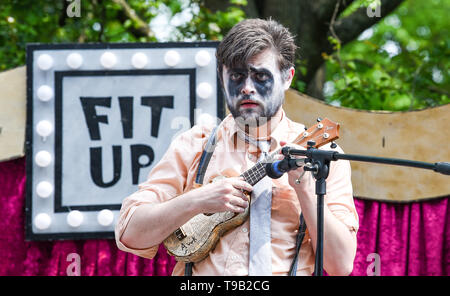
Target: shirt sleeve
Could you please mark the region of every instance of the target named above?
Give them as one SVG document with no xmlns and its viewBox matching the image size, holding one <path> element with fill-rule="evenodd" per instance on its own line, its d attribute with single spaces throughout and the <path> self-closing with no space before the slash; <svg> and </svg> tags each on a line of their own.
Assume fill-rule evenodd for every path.
<svg viewBox="0 0 450 296">
<path fill-rule="evenodd" d="M 359 218 L 355 206 L 353 196 L 353 190 L 351 180 L 351 168 L 349 160 L 339 160 L 337 161 L 331 161 L 330 170 L 327 180 L 327 192 L 325 197 L 325 201 L 328 207 L 333 214 L 354 233 L 358 232 L 359 224 Z M 343 151 L 339 146 L 333 150 L 343 154 Z M 328 145 L 322 149 L 331 150 Z"/>
<path fill-rule="evenodd" d="M 212 129 L 204 126 L 194 126 L 193 128 L 181 134 L 175 138 L 162 158 L 149 174 L 147 180 L 138 186 L 138 191 L 127 197 L 123 200 L 117 223 L 115 227 L 115 238 L 117 246 L 120 250 L 132 253 L 139 256 L 151 259 L 157 254 L 159 244 L 145 249 L 133 249 L 123 244 L 120 240 L 134 212 L 140 205 L 149 204 L 161 203 L 171 199 L 185 192 L 192 184 L 195 177 L 195 168 L 198 164 L 204 144 Z"/>
</svg>

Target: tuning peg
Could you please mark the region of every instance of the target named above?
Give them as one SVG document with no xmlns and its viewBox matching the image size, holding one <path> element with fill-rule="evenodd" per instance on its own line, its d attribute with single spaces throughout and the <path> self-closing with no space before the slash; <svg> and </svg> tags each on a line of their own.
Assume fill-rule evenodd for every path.
<svg viewBox="0 0 450 296">
<path fill-rule="evenodd" d="M 305 130 L 309 129 L 305 126 L 304 129 Z"/>
<path fill-rule="evenodd" d="M 338 145 L 334 142 L 332 142 L 330 146 L 332 149 L 335 149 L 337 146 Z"/>
<path fill-rule="evenodd" d="M 317 120 L 317 122 L 321 122 L 322 120 L 322 118 L 318 117 Z"/>
<path fill-rule="evenodd" d="M 314 147 L 316 144 L 317 143 L 313 140 L 308 140 L 307 143 L 307 147 L 310 148 Z"/>
</svg>

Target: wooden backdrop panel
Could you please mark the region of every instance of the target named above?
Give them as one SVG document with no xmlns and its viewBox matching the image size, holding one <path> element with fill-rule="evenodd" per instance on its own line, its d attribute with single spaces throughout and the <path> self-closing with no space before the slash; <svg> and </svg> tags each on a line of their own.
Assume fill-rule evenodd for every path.
<svg viewBox="0 0 450 296">
<path fill-rule="evenodd" d="M 331 106 L 293 90 L 289 90 L 286 94 L 284 108 L 288 116 L 292 119 L 310 126 L 315 123 L 317 117 L 327 117 L 341 125 L 340 138 L 337 142 L 347 153 L 407 159 L 430 162 L 445 161 L 450 161 L 450 131 L 447 127 L 450 116 L 450 105 L 410 112 L 371 112 Z M 352 162 L 352 178 L 355 196 L 386 201 L 412 201 L 449 195 L 450 191 L 449 177 L 425 170 L 359 162 Z M 24 156 L 24 152 L 26 117 L 26 67 L 21 67 L 0 73 L 0 161 L 17 158 Z"/>
<path fill-rule="evenodd" d="M 26 113 L 26 67 L 24 66 L 0 73 L 0 161 L 17 158 L 21 157 L 25 155 L 24 145 L 25 141 Z"/>
<path fill-rule="evenodd" d="M 310 126 L 316 122 L 317 117 L 326 117 L 341 124 L 340 137 L 336 142 L 344 149 L 345 153 L 405 159 L 429 162 L 450 161 L 450 131 L 447 127 L 450 116 L 450 104 L 438 107 L 418 111 L 404 112 L 380 112 L 362 111 L 346 108 L 331 106 L 293 90 L 288 90 L 284 107 L 289 118 Z M 450 177 L 421 169 L 398 167 L 389 165 L 358 162 L 351 162 L 352 170 L 352 179 L 355 196 L 388 201 L 411 201 L 448 195 L 450 191 Z"/>
</svg>

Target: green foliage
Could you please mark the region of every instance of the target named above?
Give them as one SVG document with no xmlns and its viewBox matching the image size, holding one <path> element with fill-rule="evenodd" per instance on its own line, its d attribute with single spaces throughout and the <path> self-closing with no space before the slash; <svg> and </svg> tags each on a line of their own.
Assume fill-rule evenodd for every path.
<svg viewBox="0 0 450 296">
<path fill-rule="evenodd" d="M 448 10 L 450 12 L 450 2 L 446 0 L 436 0 L 428 1 L 410 0 L 404 2 L 398 9 L 363 34 L 360 38 L 342 47 L 338 55 L 326 56 L 327 80 L 325 91 L 327 102 L 343 106 L 360 109 L 400 111 L 425 108 L 450 103 L 449 60 L 450 50 Z M 330 41 L 334 46 L 340 46 L 332 37 Z"/>
<path fill-rule="evenodd" d="M 81 17 L 67 17 L 66 6 L 71 2 L 47 0 L 43 1 L 25 0 L 1 0 L 0 5 L 0 71 L 19 66 L 25 64 L 25 49 L 27 43 L 45 43 L 94 42 L 139 42 L 157 41 L 154 36 L 140 36 L 136 34 L 139 26 L 136 22 L 128 18 L 121 6 L 113 1 L 90 0 L 81 0 Z M 140 18 L 148 20 L 154 18 L 161 1 L 126 0 Z"/>
<path fill-rule="evenodd" d="M 241 7 L 247 5 L 247 0 L 230 0 L 231 5 L 224 11 L 219 11 L 213 12 L 202 3 L 202 1 L 194 1 L 199 7 L 198 13 L 195 13 L 191 21 L 183 25 L 178 28 L 179 32 L 182 37 L 179 39 L 187 38 L 190 40 L 221 40 L 226 33 L 237 23 L 245 18 L 245 14 Z"/>
<path fill-rule="evenodd" d="M 183 10 L 188 8 L 192 9 L 192 18 L 186 22 L 178 25 L 168 40 L 220 40 L 231 27 L 245 17 L 242 7 L 247 4 L 247 0 L 230 0 L 231 6 L 225 11 L 212 12 L 204 6 L 203 1 L 193 0 L 162 0 L 154 1 L 128 0 L 124 1 L 141 22 L 136 19 L 131 18 L 119 1 L 109 0 L 81 0 L 81 17 L 68 17 L 66 11 L 67 5 L 72 3 L 64 0 L 59 1 L 49 0 L 40 1 L 30 0 L 1 0 L 0 5 L 0 71 L 16 67 L 25 64 L 25 52 L 27 43 L 69 43 L 76 42 L 80 43 L 95 42 L 153 42 L 158 41 L 155 35 L 147 35 L 143 33 L 142 24 L 149 26 L 151 21 L 164 12 L 169 21 L 180 14 Z"/>
<path fill-rule="evenodd" d="M 398 9 L 367 31 L 357 40 L 343 46 L 337 38 L 328 37 L 336 53 L 329 55 L 323 54 L 326 64 L 327 81 L 325 85 L 325 98 L 327 102 L 353 108 L 377 110 L 405 110 L 425 108 L 450 102 L 449 65 L 450 44 L 449 35 L 449 20 L 447 13 L 450 9 L 450 0 L 407 0 Z M 119 0 L 81 0 L 81 17 L 67 17 L 66 8 L 71 2 L 66 1 L 2 0 L 0 4 L 0 71 L 24 65 L 26 44 L 36 42 L 46 43 L 91 42 L 148 42 L 161 41 L 151 32 L 146 32 L 152 21 L 164 15 L 173 29 L 165 41 L 221 40 L 230 28 L 245 17 L 243 9 L 247 4 L 247 0 L 229 0 L 230 5 L 223 11 L 214 12 L 207 8 L 202 0 L 157 0 L 153 1 L 131 0 L 124 1 L 132 11 L 128 11 Z M 304 60 L 296 60 L 296 74 L 292 86 L 303 93 L 307 88 L 306 83 L 298 78 L 299 73 L 305 74 L 307 68 Z M 349 16 L 360 7 L 374 6 L 379 5 L 380 0 L 356 0 L 343 13 L 340 18 Z"/>
</svg>

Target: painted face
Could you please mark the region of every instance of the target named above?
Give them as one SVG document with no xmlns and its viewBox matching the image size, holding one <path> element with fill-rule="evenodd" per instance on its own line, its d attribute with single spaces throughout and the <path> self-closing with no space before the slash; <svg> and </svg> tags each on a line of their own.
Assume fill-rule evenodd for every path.
<svg viewBox="0 0 450 296">
<path fill-rule="evenodd" d="M 228 68 L 224 66 L 223 71 L 223 87 L 225 91 L 227 105 L 235 120 L 243 120 L 251 125 L 258 125 L 263 124 L 271 118 L 280 108 L 284 100 L 284 92 L 289 85 L 283 77 L 278 67 L 275 54 L 270 50 L 266 50 L 250 60 L 248 64 L 240 67 Z"/>
</svg>

